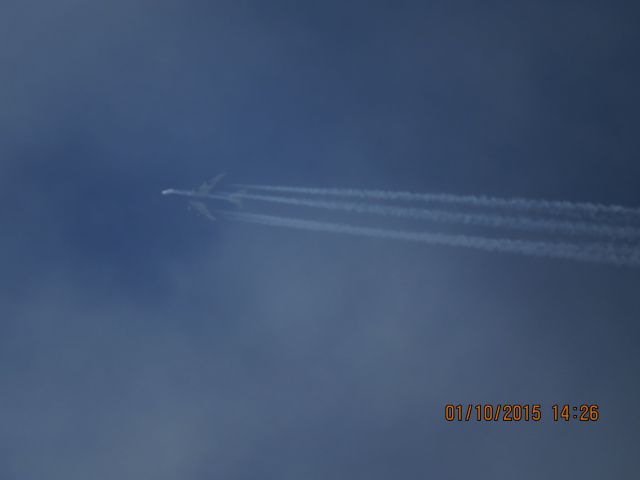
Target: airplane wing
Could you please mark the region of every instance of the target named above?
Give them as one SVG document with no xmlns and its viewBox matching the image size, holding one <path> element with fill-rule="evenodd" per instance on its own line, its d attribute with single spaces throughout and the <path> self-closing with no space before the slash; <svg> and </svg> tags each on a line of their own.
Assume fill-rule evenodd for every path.
<svg viewBox="0 0 640 480">
<path fill-rule="evenodd" d="M 199 213 L 207 218 L 212 221 L 216 221 L 216 219 L 210 212 L 204 203 L 199 201 L 189 201 L 190 205 L 199 212 Z"/>
<path fill-rule="evenodd" d="M 209 194 L 219 181 L 227 174 L 221 173 L 216 176 L 209 181 L 204 183 L 196 189 L 196 193 L 204 195 Z"/>
</svg>

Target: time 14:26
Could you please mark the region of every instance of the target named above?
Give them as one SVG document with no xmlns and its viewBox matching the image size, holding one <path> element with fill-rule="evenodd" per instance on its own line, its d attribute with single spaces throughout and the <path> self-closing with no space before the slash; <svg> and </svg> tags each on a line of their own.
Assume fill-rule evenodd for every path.
<svg viewBox="0 0 640 480">
<path fill-rule="evenodd" d="M 597 404 L 582 404 L 578 406 L 572 406 L 567 404 L 561 405 L 556 404 L 552 405 L 553 419 L 555 421 L 563 420 L 568 421 L 572 419 L 580 421 L 598 421 L 600 417 L 599 408 Z"/>
</svg>

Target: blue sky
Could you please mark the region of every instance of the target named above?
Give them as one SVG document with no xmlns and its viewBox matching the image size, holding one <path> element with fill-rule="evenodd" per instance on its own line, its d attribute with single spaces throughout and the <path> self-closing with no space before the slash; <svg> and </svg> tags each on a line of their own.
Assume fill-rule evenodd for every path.
<svg viewBox="0 0 640 480">
<path fill-rule="evenodd" d="M 637 468 L 640 425 L 633 409 L 640 399 L 637 314 L 640 310 L 638 270 L 285 230 L 226 222 L 213 224 L 186 210 L 184 199 L 160 196 L 164 187 L 191 188 L 219 172 L 228 172 L 229 182 L 370 188 L 543 198 L 636 206 L 640 204 L 637 126 L 640 76 L 638 10 L 632 1 L 450 2 L 133 1 L 52 3 L 33 0 L 4 2 L 0 9 L 0 196 L 0 265 L 0 478 L 56 478 L 459 478 L 473 474 L 482 478 L 629 477 Z M 600 403 L 603 414 L 599 424 L 556 424 L 547 417 L 541 424 L 448 424 L 442 419 L 445 403 Z"/>
</svg>

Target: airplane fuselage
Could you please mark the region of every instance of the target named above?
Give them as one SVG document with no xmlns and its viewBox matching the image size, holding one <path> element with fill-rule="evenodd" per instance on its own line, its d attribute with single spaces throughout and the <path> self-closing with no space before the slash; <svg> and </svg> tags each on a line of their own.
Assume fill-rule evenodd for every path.
<svg viewBox="0 0 640 480">
<path fill-rule="evenodd" d="M 190 190 L 185 190 L 169 188 L 162 191 L 161 193 L 164 195 L 178 195 L 185 196 L 193 198 L 199 198 L 203 199 L 207 198 L 227 201 L 236 205 L 236 201 L 234 201 L 233 194 L 226 195 L 220 194 L 216 194 L 200 193 L 196 191 Z"/>
</svg>

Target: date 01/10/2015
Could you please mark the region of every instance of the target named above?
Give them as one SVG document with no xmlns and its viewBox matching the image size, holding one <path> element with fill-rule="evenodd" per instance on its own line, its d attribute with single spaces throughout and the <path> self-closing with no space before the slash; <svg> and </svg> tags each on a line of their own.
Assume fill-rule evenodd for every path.
<svg viewBox="0 0 640 480">
<path fill-rule="evenodd" d="M 471 404 L 463 405 L 445 404 L 444 418 L 448 422 L 467 422 L 471 421 L 484 422 L 521 422 L 540 422 L 543 418 L 542 404 Z M 552 419 L 556 422 L 561 420 L 568 422 L 572 420 L 582 422 L 594 422 L 600 419 L 599 405 L 595 404 L 563 405 L 555 404 L 551 406 Z"/>
</svg>

